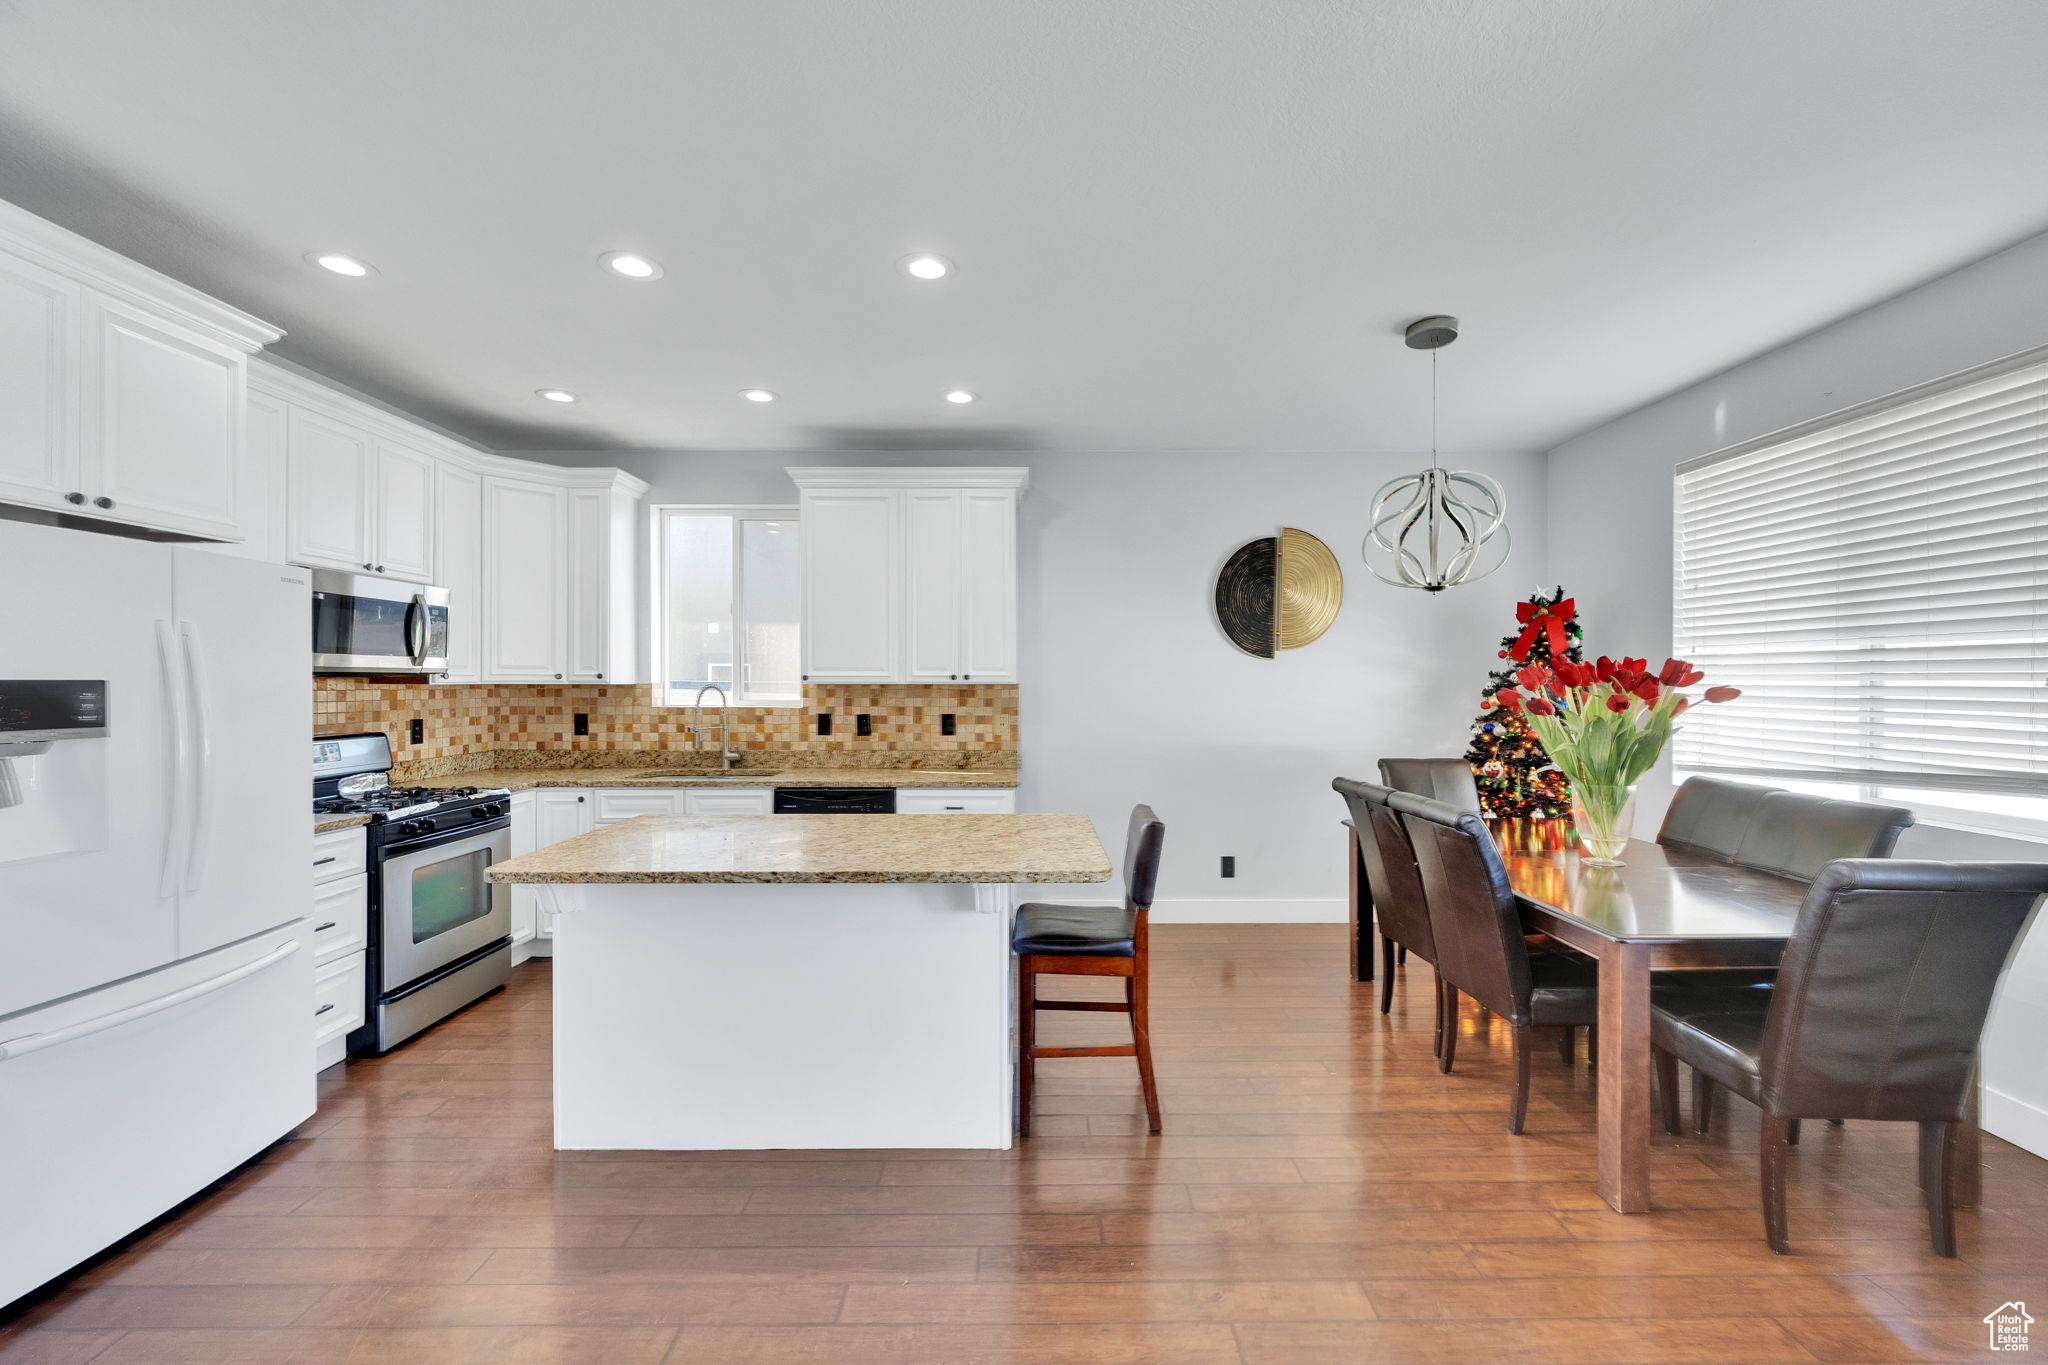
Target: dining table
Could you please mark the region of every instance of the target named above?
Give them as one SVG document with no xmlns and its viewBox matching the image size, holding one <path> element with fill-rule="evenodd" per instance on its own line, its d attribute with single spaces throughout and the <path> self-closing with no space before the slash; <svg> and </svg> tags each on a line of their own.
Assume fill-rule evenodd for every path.
<svg viewBox="0 0 2048 1365">
<path fill-rule="evenodd" d="M 1597 1103 L 1597 1178 L 1599 1194 L 1619 1213 L 1650 1211 L 1651 1065 L 1651 988 L 1654 971 L 1776 966 L 1790 937 L 1808 884 L 1657 843 L 1632 838 L 1616 866 L 1594 865 L 1584 857 L 1566 820 L 1503 819 L 1490 822 L 1527 927 L 1597 960 L 1598 994 Z M 1976 1203 L 1978 1130 L 1965 1124 L 1956 1202 Z"/>
</svg>

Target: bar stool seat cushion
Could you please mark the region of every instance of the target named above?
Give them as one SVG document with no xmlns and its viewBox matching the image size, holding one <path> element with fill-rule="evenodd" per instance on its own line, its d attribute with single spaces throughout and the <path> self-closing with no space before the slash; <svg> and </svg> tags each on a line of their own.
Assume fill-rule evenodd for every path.
<svg viewBox="0 0 2048 1365">
<path fill-rule="evenodd" d="M 1128 957 L 1135 956 L 1136 916 L 1123 906 L 1064 905 L 1049 903 L 1026 903 L 1018 909 L 1013 930 L 1012 947 L 1017 954 Z"/>
</svg>

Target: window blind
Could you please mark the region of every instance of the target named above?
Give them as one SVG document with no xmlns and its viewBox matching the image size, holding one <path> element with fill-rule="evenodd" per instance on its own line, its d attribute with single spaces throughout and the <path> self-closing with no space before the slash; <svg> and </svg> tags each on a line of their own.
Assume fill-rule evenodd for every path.
<svg viewBox="0 0 2048 1365">
<path fill-rule="evenodd" d="M 1678 766 L 1701 771 L 1958 791 L 2048 794 L 2048 474 L 2048 348 L 2042 348 L 1681 465 L 1676 478 L 1675 650 L 1720 683 L 1744 689 L 1738 702 L 1689 711 L 1674 746 Z"/>
</svg>

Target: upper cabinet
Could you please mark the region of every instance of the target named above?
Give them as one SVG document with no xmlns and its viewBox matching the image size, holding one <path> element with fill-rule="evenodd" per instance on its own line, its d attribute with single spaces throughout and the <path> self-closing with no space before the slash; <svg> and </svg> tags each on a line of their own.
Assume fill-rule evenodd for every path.
<svg viewBox="0 0 2048 1365">
<path fill-rule="evenodd" d="M 401 428 L 395 418 L 267 366 L 256 375 L 255 388 L 290 405 L 286 439 L 289 494 L 285 558 L 297 564 L 425 582 L 436 578 L 437 472 L 443 456 L 427 444 L 435 438 Z M 441 442 L 456 459 L 478 453 Z"/>
<path fill-rule="evenodd" d="M 803 619 L 804 679 L 810 682 L 1016 682 L 1017 675 L 1016 614 L 1016 507 L 1029 471 L 1015 468 L 798 468 L 788 471 L 800 488 L 804 548 Z"/>
<path fill-rule="evenodd" d="M 482 590 L 482 478 L 477 472 L 449 461 L 440 462 L 436 472 L 435 583 L 449 591 L 448 670 L 444 680 L 450 683 L 475 683 L 481 681 L 481 644 L 484 601 Z"/>
<path fill-rule="evenodd" d="M 498 460 L 497 466 L 519 471 L 486 475 L 483 484 L 483 681 L 499 683 L 636 683 L 646 681 L 640 663 L 636 560 L 638 508 L 646 483 L 612 469 L 570 469 Z"/>
<path fill-rule="evenodd" d="M 248 356 L 282 335 L 276 329 L 9 205 L 0 204 L 0 501 L 217 541 L 243 541 L 252 500 L 244 486 L 244 415 Z"/>
</svg>

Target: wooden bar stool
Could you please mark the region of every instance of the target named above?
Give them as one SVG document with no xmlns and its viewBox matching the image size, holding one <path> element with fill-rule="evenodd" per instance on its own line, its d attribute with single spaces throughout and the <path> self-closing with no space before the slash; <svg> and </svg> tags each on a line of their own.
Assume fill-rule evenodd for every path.
<svg viewBox="0 0 2048 1365">
<path fill-rule="evenodd" d="M 1136 1059 L 1151 1132 L 1161 1132 L 1160 1110 L 1149 1042 L 1147 919 L 1156 884 L 1165 827 L 1148 805 L 1138 805 L 1131 814 L 1124 864 L 1126 899 L 1122 907 L 1027 903 L 1018 908 L 1012 938 L 1018 964 L 1017 990 L 1019 1063 L 1017 1132 L 1029 1134 L 1035 1060 L 1041 1058 L 1130 1056 Z M 1035 1012 L 1039 1009 L 1129 1013 L 1134 1041 L 1125 1045 L 1042 1047 L 1035 1044 Z M 1041 1001 L 1036 998 L 1036 980 L 1040 974 L 1124 977 L 1126 1001 Z"/>
</svg>

